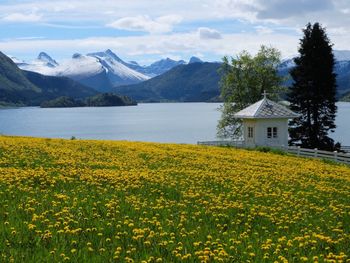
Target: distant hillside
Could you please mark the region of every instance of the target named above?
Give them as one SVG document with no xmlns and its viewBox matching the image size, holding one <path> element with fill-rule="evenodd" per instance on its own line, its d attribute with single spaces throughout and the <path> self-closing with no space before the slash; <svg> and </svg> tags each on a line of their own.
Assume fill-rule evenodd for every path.
<svg viewBox="0 0 350 263">
<path fill-rule="evenodd" d="M 50 77 L 41 75 L 37 73 L 21 71 L 17 66 L 9 57 L 0 52 L 0 105 L 39 105 L 42 101 L 55 98 L 61 96 L 70 96 L 74 98 L 81 98 L 94 95 L 98 93 L 90 88 L 84 86 L 70 79 L 61 77 Z"/>
<path fill-rule="evenodd" d="M 26 104 L 33 98 L 41 94 L 41 90 L 33 84 L 27 79 L 25 75 L 16 65 L 13 61 L 1 52 L 0 53 L 0 101 L 3 104 Z"/>
<path fill-rule="evenodd" d="M 344 94 L 343 95 L 339 100 L 345 102 L 350 102 L 350 91 Z"/>
<path fill-rule="evenodd" d="M 350 61 L 340 61 L 336 63 L 335 67 L 335 71 L 337 75 L 337 84 L 338 94 L 341 95 L 345 94 L 350 92 Z"/>
<path fill-rule="evenodd" d="M 345 93 L 350 91 L 350 60 L 337 60 L 335 63 L 334 67 L 334 71 L 336 75 L 337 87 L 337 91 L 338 97 L 341 97 Z M 293 81 L 289 74 L 289 72 L 295 65 L 293 59 L 289 59 L 282 62 L 279 67 L 279 74 L 282 76 L 286 76 L 289 78 L 285 81 L 284 85 L 287 86 L 291 86 Z"/>
<path fill-rule="evenodd" d="M 180 65 L 159 76 L 153 78 L 138 84 L 126 86 L 117 87 L 113 90 L 120 94 L 126 95 L 138 101 L 144 101 L 148 102 L 153 101 L 177 101 L 186 102 L 209 101 L 217 99 L 220 93 L 218 85 L 220 78 L 218 71 L 221 63 L 192 63 L 185 65 Z"/>
<path fill-rule="evenodd" d="M 62 77 L 46 76 L 34 72 L 24 71 L 24 73 L 28 80 L 42 90 L 41 94 L 32 99 L 31 103 L 35 105 L 39 105 L 43 100 L 50 100 L 58 97 L 65 96 L 71 97 L 77 99 L 95 95 L 99 93 L 91 88 L 85 86 L 71 79 L 66 77 Z"/>
<path fill-rule="evenodd" d="M 42 102 L 40 105 L 41 108 L 55 108 L 78 107 L 96 107 L 119 106 L 133 106 L 138 104 L 133 101 L 128 97 L 109 93 L 104 93 L 102 94 L 98 94 L 94 96 L 83 99 L 75 99 L 71 97 L 66 96 L 62 96 L 54 99 Z"/>
</svg>

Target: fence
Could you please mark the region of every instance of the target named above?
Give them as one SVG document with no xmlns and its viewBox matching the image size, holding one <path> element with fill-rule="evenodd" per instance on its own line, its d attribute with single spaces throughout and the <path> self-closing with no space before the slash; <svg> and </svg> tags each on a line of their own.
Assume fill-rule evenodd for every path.
<svg viewBox="0 0 350 263">
<path fill-rule="evenodd" d="M 348 153 L 350 153 L 350 146 L 341 146 L 341 151 Z"/>
<path fill-rule="evenodd" d="M 344 163 L 350 165 L 350 154 L 346 153 L 342 153 L 335 151 L 334 152 L 326 151 L 315 149 L 308 149 L 299 147 L 295 147 L 292 146 L 288 147 L 283 147 L 282 149 L 289 153 L 296 154 L 294 155 L 312 158 L 327 159 L 342 163 Z"/>
<path fill-rule="evenodd" d="M 333 160 L 334 161 L 350 165 L 350 153 L 345 153 L 334 151 L 335 152 L 326 151 L 315 149 L 309 149 L 293 146 L 289 146 L 287 147 L 271 147 L 274 148 L 278 148 L 283 150 L 286 152 L 297 155 L 297 156 L 313 158 Z M 244 148 L 244 141 L 204 141 L 196 143 L 199 145 L 218 146 L 231 146 L 239 148 Z M 350 146 L 343 146 L 341 150 L 346 151 L 348 148 L 350 151 Z"/>
</svg>

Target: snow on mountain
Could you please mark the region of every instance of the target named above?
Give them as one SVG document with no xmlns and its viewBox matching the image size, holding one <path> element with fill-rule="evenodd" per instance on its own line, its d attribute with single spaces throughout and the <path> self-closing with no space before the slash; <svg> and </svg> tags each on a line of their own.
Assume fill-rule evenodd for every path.
<svg viewBox="0 0 350 263">
<path fill-rule="evenodd" d="M 90 53 L 86 55 L 78 54 L 74 54 L 72 58 L 59 63 L 46 53 L 45 52 L 41 52 L 36 59 L 28 63 L 13 57 L 14 61 L 21 69 L 36 72 L 44 75 L 55 76 L 65 76 L 70 77 L 76 80 L 90 79 L 97 75 L 105 74 L 110 82 L 108 86 L 117 86 L 137 83 L 162 74 L 176 66 L 186 64 L 186 62 L 182 60 L 177 61 L 169 58 L 159 60 L 147 66 L 140 66 L 136 61 L 125 62 L 109 49 L 105 50 L 106 51 Z M 197 62 L 201 62 L 200 58 L 192 57 L 189 63 Z M 93 81 L 93 85 L 97 85 L 95 81 Z M 103 78 L 105 83 L 106 83 L 105 78 Z"/>
<path fill-rule="evenodd" d="M 45 63 L 49 67 L 53 67 L 51 68 L 58 66 L 59 64 L 46 53 L 45 52 L 41 52 L 38 56 L 37 61 L 39 61 Z"/>
<path fill-rule="evenodd" d="M 60 76 L 73 77 L 77 80 L 84 78 L 87 76 L 91 76 L 104 72 L 104 67 L 100 64 L 98 59 L 96 58 L 91 57 L 76 53 L 76 54 L 73 55 L 71 59 L 64 61 L 53 71 L 55 76 Z"/>
<path fill-rule="evenodd" d="M 350 61 L 350 50 L 333 50 L 334 58 L 335 56 L 336 66 L 335 64 L 336 69 L 339 68 L 341 68 L 345 66 L 347 67 L 348 65 L 348 61 Z M 279 67 L 281 69 L 289 69 L 295 66 L 294 58 L 283 59 Z"/>
<path fill-rule="evenodd" d="M 18 67 L 24 70 L 29 71 L 36 72 L 45 75 L 54 76 L 55 74 L 55 70 L 54 70 L 59 64 L 46 53 L 45 52 L 41 52 L 36 59 L 30 62 L 26 62 L 22 61 L 22 63 L 14 60 Z"/>
<path fill-rule="evenodd" d="M 9 55 L 8 57 L 16 64 L 28 64 L 23 60 L 19 59 L 16 57 Z"/>
<path fill-rule="evenodd" d="M 101 91 L 109 91 L 112 87 L 116 86 L 132 84 L 140 82 L 149 79 L 149 77 L 126 66 L 126 63 L 122 60 L 110 50 L 83 55 L 76 53 L 70 59 L 63 61 L 59 64 L 52 58 L 47 53 L 41 52 L 36 60 L 26 63 L 17 59 L 13 59 L 15 62 L 21 69 L 40 73 L 44 75 L 55 76 L 66 76 L 78 81 L 83 84 Z"/>
<path fill-rule="evenodd" d="M 115 82 L 115 84 L 126 84 L 136 83 L 142 81 L 149 79 L 149 77 L 126 66 L 126 63 L 110 50 L 109 49 L 104 52 L 100 52 L 92 53 L 88 54 L 87 56 L 93 57 L 98 59 L 101 64 L 106 70 L 109 75 L 112 82 Z"/>
<path fill-rule="evenodd" d="M 167 59 L 162 59 L 151 64 L 151 65 L 144 67 L 144 73 L 150 76 L 155 76 L 160 75 L 179 65 L 182 65 L 187 63 L 183 60 L 176 61 L 169 58 L 165 58 Z"/>
</svg>

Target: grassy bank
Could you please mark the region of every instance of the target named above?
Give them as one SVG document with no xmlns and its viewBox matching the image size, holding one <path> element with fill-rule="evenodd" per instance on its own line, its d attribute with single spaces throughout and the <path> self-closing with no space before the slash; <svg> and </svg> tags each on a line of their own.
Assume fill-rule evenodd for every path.
<svg viewBox="0 0 350 263">
<path fill-rule="evenodd" d="M 33 262 L 71 261 L 76 262 L 181 262 L 229 262 L 320 261 L 331 260 L 346 261 L 350 253 L 350 169 L 344 166 L 328 164 L 318 161 L 258 152 L 224 148 L 145 143 L 66 140 L 0 137 L 0 239 L 0 261 Z"/>
</svg>

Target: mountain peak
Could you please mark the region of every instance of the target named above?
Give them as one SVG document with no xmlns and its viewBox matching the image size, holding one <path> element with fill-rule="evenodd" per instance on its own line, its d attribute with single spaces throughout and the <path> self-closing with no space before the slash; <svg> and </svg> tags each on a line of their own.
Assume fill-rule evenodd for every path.
<svg viewBox="0 0 350 263">
<path fill-rule="evenodd" d="M 72 57 L 74 59 L 78 59 L 83 57 L 83 55 L 79 53 L 74 53 Z"/>
<path fill-rule="evenodd" d="M 193 55 L 190 59 L 188 64 L 197 63 L 203 63 L 203 61 L 199 58 L 194 56 Z"/>
<path fill-rule="evenodd" d="M 124 64 L 125 62 L 116 55 L 111 49 L 107 49 L 107 50 L 100 52 L 95 52 L 87 54 L 89 56 L 105 58 L 108 57 L 112 59 L 122 63 Z"/>
<path fill-rule="evenodd" d="M 44 52 L 40 52 L 37 58 L 39 61 L 43 61 L 43 62 L 47 63 L 47 65 L 51 67 L 55 67 L 58 66 L 58 63 L 50 56 L 46 53 Z"/>
</svg>

